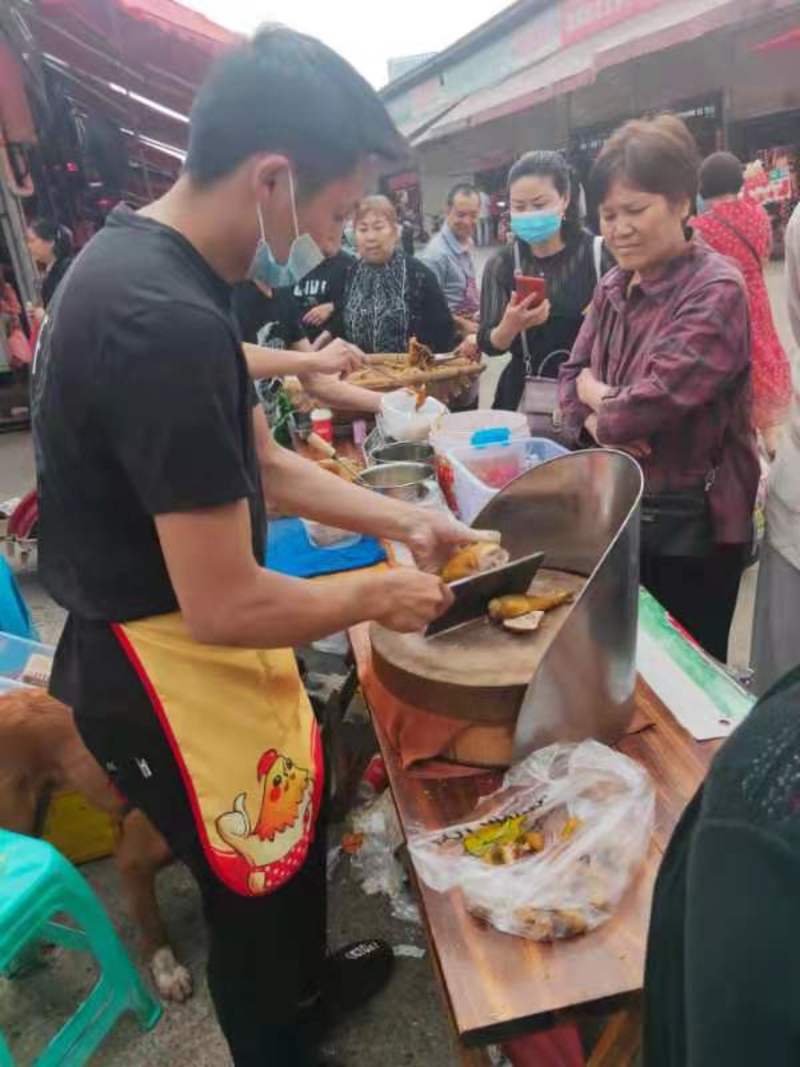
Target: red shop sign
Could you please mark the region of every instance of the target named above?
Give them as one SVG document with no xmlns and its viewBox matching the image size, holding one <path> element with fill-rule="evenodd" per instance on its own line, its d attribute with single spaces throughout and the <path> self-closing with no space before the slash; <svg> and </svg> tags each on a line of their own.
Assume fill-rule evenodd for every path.
<svg viewBox="0 0 800 1067">
<path fill-rule="evenodd" d="M 666 0 L 562 0 L 561 9 L 561 45 L 569 45 L 593 35 L 631 17 L 645 12 L 663 4 Z"/>
</svg>

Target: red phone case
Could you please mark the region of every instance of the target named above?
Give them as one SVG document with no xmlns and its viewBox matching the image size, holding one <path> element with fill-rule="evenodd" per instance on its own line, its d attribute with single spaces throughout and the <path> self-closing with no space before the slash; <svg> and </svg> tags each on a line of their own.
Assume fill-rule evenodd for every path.
<svg viewBox="0 0 800 1067">
<path fill-rule="evenodd" d="M 536 295 L 537 299 L 531 304 L 531 308 L 537 307 L 545 300 L 547 293 L 547 284 L 544 278 L 521 275 L 515 275 L 515 289 L 520 299 L 524 299 L 531 295 Z"/>
</svg>

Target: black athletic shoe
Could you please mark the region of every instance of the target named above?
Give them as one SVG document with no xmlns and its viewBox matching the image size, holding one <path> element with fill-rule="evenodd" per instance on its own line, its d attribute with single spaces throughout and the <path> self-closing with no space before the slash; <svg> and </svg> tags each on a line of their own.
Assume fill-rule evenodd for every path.
<svg viewBox="0 0 800 1067">
<path fill-rule="evenodd" d="M 394 966 L 394 955 L 389 945 L 383 941 L 372 939 L 352 943 L 327 956 L 324 968 L 322 998 L 336 1014 L 349 1012 L 365 1004 L 387 984 Z"/>
<path fill-rule="evenodd" d="M 344 1015 L 364 1005 L 387 985 L 394 965 L 394 957 L 390 946 L 383 941 L 372 939 L 353 943 L 329 955 L 325 962 L 320 994 L 304 1002 L 301 1009 L 301 1018 L 315 1036 L 317 1043 L 321 1042 L 327 1032 L 341 1020 Z"/>
</svg>

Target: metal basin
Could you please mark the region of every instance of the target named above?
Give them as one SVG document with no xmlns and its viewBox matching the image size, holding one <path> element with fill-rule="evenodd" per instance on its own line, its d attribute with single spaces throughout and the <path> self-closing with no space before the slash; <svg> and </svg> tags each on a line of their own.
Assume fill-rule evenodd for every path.
<svg viewBox="0 0 800 1067">
<path fill-rule="evenodd" d="M 370 467 L 362 472 L 359 479 L 361 484 L 384 495 L 407 501 L 416 501 L 427 495 L 426 483 L 435 477 L 433 468 L 430 464 L 407 462 L 392 462 Z"/>
<path fill-rule="evenodd" d="M 372 457 L 375 464 L 382 465 L 390 463 L 413 463 L 432 464 L 435 456 L 433 447 L 427 443 L 404 442 L 397 442 L 390 444 L 384 445 L 374 450 Z"/>
</svg>

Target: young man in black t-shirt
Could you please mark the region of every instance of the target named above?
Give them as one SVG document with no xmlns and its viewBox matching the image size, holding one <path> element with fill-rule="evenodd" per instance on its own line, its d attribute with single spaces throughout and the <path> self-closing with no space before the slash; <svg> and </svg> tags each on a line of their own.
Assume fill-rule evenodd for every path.
<svg viewBox="0 0 800 1067">
<path fill-rule="evenodd" d="M 316 1063 L 305 1014 L 311 1004 L 335 1009 L 373 990 L 387 953 L 368 944 L 324 961 L 324 844 L 316 828 L 324 783 L 320 739 L 290 648 L 370 618 L 398 631 L 417 630 L 447 606 L 451 595 L 437 577 L 410 568 L 351 574 L 323 584 L 292 579 L 264 568 L 265 500 L 325 523 L 407 542 L 420 564 L 433 567 L 457 544 L 476 535 L 445 517 L 353 487 L 276 445 L 254 396 L 238 334 L 230 314 L 231 285 L 246 277 L 261 237 L 299 275 L 319 260 L 314 244 L 340 238 L 342 223 L 363 191 L 365 161 L 371 156 L 395 157 L 403 145 L 376 94 L 346 63 L 319 42 L 281 27 L 267 27 L 220 62 L 193 106 L 186 171 L 167 195 L 137 213 L 119 207 L 77 260 L 56 295 L 42 329 L 34 370 L 32 401 L 40 502 L 40 568 L 46 587 L 70 614 L 53 664 L 52 693 L 72 706 L 81 736 L 126 797 L 150 817 L 199 882 L 209 934 L 208 978 L 211 995 L 237 1067 L 304 1067 Z"/>
</svg>

